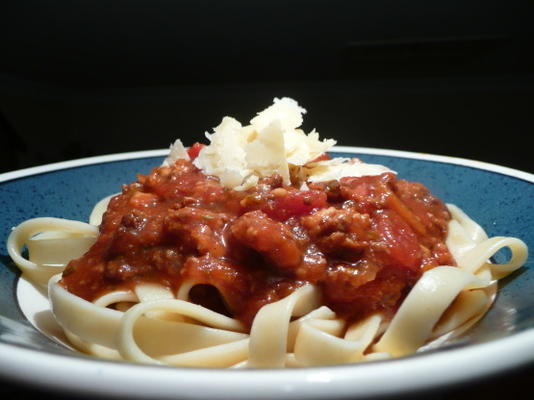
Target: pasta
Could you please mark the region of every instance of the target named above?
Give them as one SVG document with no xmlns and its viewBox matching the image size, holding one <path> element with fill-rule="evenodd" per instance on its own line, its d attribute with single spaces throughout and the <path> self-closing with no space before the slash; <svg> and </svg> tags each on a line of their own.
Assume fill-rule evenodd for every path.
<svg viewBox="0 0 534 400">
<path fill-rule="evenodd" d="M 449 203 L 446 207 L 419 186 L 397 181 L 393 171 L 356 160 L 320 158 L 332 141 L 319 141 L 315 131 L 308 136 L 298 129 L 305 111 L 289 99 L 276 99 L 273 105 L 253 119 L 248 127 L 227 118 L 209 139 L 225 147 L 224 137 L 232 135 L 231 143 L 244 151 L 225 158 L 231 168 L 225 169 L 210 146 L 185 149 L 177 140 L 163 166 L 117 195 L 101 200 L 91 214 L 90 223 L 47 217 L 28 220 L 13 229 L 7 241 L 8 253 L 22 271 L 22 276 L 48 292 L 52 313 L 75 349 L 102 358 L 159 365 L 216 368 L 275 368 L 343 364 L 404 356 L 437 345 L 464 332 L 486 314 L 496 295 L 497 281 L 521 267 L 527 260 L 527 246 L 520 239 L 508 237 L 488 238 L 484 230 L 458 207 Z M 398 288 L 393 300 L 376 288 L 368 296 L 382 296 L 374 303 L 353 297 L 362 304 L 360 311 L 347 311 L 344 297 L 338 298 L 327 285 L 340 285 L 350 263 L 350 279 L 366 279 L 354 291 L 382 278 L 383 288 Z M 180 194 L 180 205 L 163 209 L 159 199 L 180 187 L 161 185 L 168 179 L 180 180 L 193 194 Z M 146 263 L 180 266 L 176 276 L 163 269 L 147 272 L 120 255 L 133 252 Z M 258 284 L 248 281 L 248 273 L 270 282 L 277 278 L 277 291 L 266 292 L 263 287 L 246 296 L 235 289 Z M 126 202 L 135 210 L 158 209 L 151 216 L 165 221 L 165 229 L 142 230 L 153 222 L 145 213 L 125 220 Z M 198 300 L 197 285 L 216 287 L 227 308 Z M 406 198 L 406 193 L 424 197 L 424 203 L 432 203 L 430 223 L 414 211 L 421 205 Z M 244 272 L 234 260 L 253 260 L 273 272 Z M 249 158 L 272 140 L 279 153 L 260 161 Z M 122 264 L 103 266 L 98 255 L 108 251 L 112 245 Z M 374 265 L 387 256 L 398 264 L 383 278 Z M 374 233 L 363 241 L 361 231 L 342 231 L 348 222 L 385 235 L 377 238 Z M 489 260 L 504 247 L 510 249 L 511 257 L 506 264 L 492 264 Z M 420 249 L 398 251 L 413 242 L 417 235 L 432 252 L 420 253 Z M 338 197 L 348 189 L 351 197 L 333 207 L 333 189 Z M 301 251 L 304 241 L 308 246 L 295 263 L 292 240 Z M 134 243 L 158 251 L 144 254 L 130 246 Z M 250 309 L 236 303 L 251 298 L 257 303 Z M 226 216 L 234 207 L 246 207 L 246 213 Z M 68 285 L 71 274 L 84 281 L 77 286 Z M 265 192 L 276 207 L 263 208 L 267 203 Z M 202 209 L 202 204 L 216 204 L 218 215 L 213 208 Z M 233 248 L 232 259 L 221 245 Z M 214 179 L 201 172 L 206 165 Z M 322 226 L 335 219 L 336 228 Z M 402 246 L 386 247 L 403 239 Z M 181 239 L 173 248 L 168 241 Z M 188 262 L 182 254 L 194 254 Z M 160 215 L 178 215 L 177 220 Z M 438 240 L 445 231 L 445 243 Z M 321 189 L 331 197 L 321 197 Z M 115 226 L 127 227 L 120 233 Z M 223 213 L 225 222 L 217 225 Z M 194 261 L 197 269 L 188 269 Z M 362 196 L 362 182 L 367 192 Z M 210 294 L 201 298 L 213 300 Z"/>
</svg>

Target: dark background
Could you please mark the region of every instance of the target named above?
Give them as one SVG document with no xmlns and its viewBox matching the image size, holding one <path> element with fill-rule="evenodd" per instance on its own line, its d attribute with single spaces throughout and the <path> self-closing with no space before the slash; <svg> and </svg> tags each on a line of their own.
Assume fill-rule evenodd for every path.
<svg viewBox="0 0 534 400">
<path fill-rule="evenodd" d="M 533 1 L 467 1 L 463 0 L 407 1 L 382 0 L 278 1 L 78 0 L 44 1 L 3 1 L 0 6 L 0 172 L 52 162 L 95 155 L 166 147 L 178 136 L 187 144 L 200 139 L 226 115 L 234 116 L 245 123 L 275 97 L 292 96 L 308 109 L 304 129 L 317 128 L 323 137 L 337 137 L 339 144 L 407 150 L 467 157 L 533 172 L 529 139 L 534 131 L 534 34 Z"/>
<path fill-rule="evenodd" d="M 291 96 L 308 110 L 304 127 L 307 132 L 316 127 L 323 137 L 336 137 L 339 144 L 407 150 L 471 158 L 534 172 L 531 143 L 534 131 L 534 1 L 470 1 L 462 0 L 407 1 L 381 0 L 280 1 L 76 0 L 38 1 L 23 0 L 0 2 L 0 172 L 87 156 L 166 147 L 178 136 L 187 144 L 200 139 L 227 114 L 245 123 L 258 111 L 269 105 L 274 97 Z M 514 371 L 502 377 L 423 396 L 435 398 L 502 398 L 526 387 L 533 368 Z M 44 393 L 1 381 L 1 391 L 16 399 L 40 396 Z"/>
</svg>

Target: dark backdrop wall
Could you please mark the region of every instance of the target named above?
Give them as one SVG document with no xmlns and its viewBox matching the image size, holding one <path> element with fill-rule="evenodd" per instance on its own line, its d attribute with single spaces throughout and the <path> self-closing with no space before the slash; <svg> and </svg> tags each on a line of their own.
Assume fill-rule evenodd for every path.
<svg viewBox="0 0 534 400">
<path fill-rule="evenodd" d="M 326 137 L 336 137 L 340 144 L 419 151 L 478 159 L 534 172 L 531 143 L 534 131 L 534 2 L 530 0 L 352 0 L 305 0 L 210 0 L 5 0 L 0 2 L 0 172 L 86 156 L 166 147 L 178 136 L 187 144 L 200 139 L 226 115 L 232 115 L 245 122 L 277 96 L 292 96 L 308 109 L 305 130 L 315 127 Z M 531 386 L 532 368 L 452 392 L 431 394 L 440 398 L 474 398 L 484 390 L 483 397 L 497 399 Z M 2 381 L 2 393 L 15 394 L 15 398 L 37 398 L 41 393 Z"/>
<path fill-rule="evenodd" d="M 305 129 L 317 128 L 324 137 L 337 137 L 339 144 L 400 149 L 473 158 L 534 172 L 529 141 L 534 131 L 534 30 L 532 26 L 534 2 L 528 1 L 395 1 L 391 0 L 357 1 L 248 1 L 78 0 L 49 2 L 24 0 L 2 2 L 0 9 L 0 172 L 51 162 L 95 155 L 166 147 L 178 136 L 188 143 L 202 139 L 204 132 L 217 125 L 223 115 L 232 115 L 245 122 L 277 96 L 292 96 L 308 109 Z"/>
</svg>

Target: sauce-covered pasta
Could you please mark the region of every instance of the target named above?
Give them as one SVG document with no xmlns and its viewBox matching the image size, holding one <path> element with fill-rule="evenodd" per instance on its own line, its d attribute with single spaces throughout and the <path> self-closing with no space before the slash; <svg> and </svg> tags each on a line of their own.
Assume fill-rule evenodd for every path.
<svg viewBox="0 0 534 400">
<path fill-rule="evenodd" d="M 436 339 L 459 335 L 485 314 L 494 299 L 497 280 L 520 267 L 526 261 L 527 247 L 520 239 L 503 237 L 488 238 L 483 230 L 456 206 L 444 204 L 422 184 L 401 179 L 387 167 L 367 164 L 357 159 L 331 159 L 327 151 L 336 141 L 320 140 L 316 131 L 306 134 L 299 129 L 305 110 L 291 99 L 275 99 L 275 103 L 244 125 L 227 116 L 209 137 L 210 144 L 195 143 L 187 149 L 177 140 L 163 163 L 96 206 L 89 224 L 52 218 L 35 218 L 15 227 L 8 240 L 8 252 L 28 280 L 48 288 L 52 311 L 74 348 L 101 357 L 157 364 L 212 367 L 297 367 L 355 362 L 407 355 Z M 505 246 L 513 253 L 507 265 L 490 264 L 490 257 Z M 22 257 L 25 245 L 29 251 L 29 258 Z"/>
</svg>

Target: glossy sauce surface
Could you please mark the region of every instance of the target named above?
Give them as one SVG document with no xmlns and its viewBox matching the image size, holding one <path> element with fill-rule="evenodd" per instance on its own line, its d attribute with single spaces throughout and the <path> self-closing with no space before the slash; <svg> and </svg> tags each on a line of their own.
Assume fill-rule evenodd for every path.
<svg viewBox="0 0 534 400">
<path fill-rule="evenodd" d="M 216 177 L 205 175 L 188 161 L 179 160 L 173 166 L 156 168 L 148 175 L 139 175 L 137 182 L 124 186 L 122 193 L 112 199 L 104 216 L 97 241 L 84 256 L 70 262 L 63 275 L 62 284 L 71 292 L 90 301 L 112 290 L 131 288 L 142 282 L 160 283 L 176 291 L 184 281 L 193 282 L 190 300 L 235 317 L 249 325 L 260 306 L 281 299 L 308 281 L 321 289 L 324 303 L 346 319 L 355 320 L 377 310 L 390 315 L 424 271 L 439 265 L 455 265 L 444 242 L 450 217 L 445 205 L 420 184 L 397 179 L 393 173 L 310 184 L 306 190 L 284 185 L 279 175 L 262 179 L 257 186 L 246 191 L 237 191 L 223 187 Z"/>
</svg>

